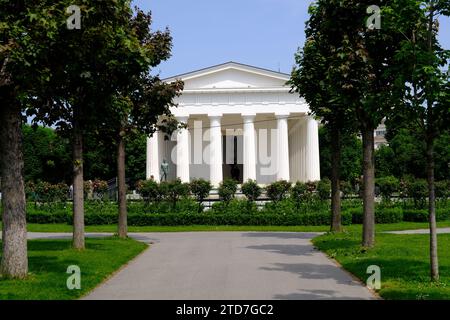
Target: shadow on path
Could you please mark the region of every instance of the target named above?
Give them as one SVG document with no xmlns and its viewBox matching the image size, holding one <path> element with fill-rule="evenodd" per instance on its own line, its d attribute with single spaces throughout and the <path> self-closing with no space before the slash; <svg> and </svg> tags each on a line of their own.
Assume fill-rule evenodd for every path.
<svg viewBox="0 0 450 320">
<path fill-rule="evenodd" d="M 293 273 L 299 276 L 300 278 L 308 280 L 334 280 L 336 283 L 341 284 L 355 286 L 361 286 L 361 285 L 347 276 L 344 272 L 334 265 L 329 265 L 306 263 L 286 264 L 288 263 L 275 263 L 273 268 L 265 267 L 259 268 L 262 270 L 275 271 L 280 272 L 278 271 Z"/>
</svg>

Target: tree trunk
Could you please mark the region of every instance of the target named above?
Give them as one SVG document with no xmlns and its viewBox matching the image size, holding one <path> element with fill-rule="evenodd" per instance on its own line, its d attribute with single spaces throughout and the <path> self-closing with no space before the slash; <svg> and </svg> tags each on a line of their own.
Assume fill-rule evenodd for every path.
<svg viewBox="0 0 450 320">
<path fill-rule="evenodd" d="M 369 127 L 365 127 L 362 133 L 363 143 L 363 233 L 362 246 L 367 247 L 373 247 L 375 239 L 375 212 L 374 208 L 375 202 L 375 181 L 374 158 L 374 129 Z"/>
<path fill-rule="evenodd" d="M 117 161 L 118 183 L 118 205 L 119 209 L 118 232 L 118 236 L 121 238 L 127 238 L 127 210 L 126 189 L 126 185 L 125 181 L 126 177 L 125 172 L 125 142 L 123 136 L 119 134 L 119 138 L 117 152 Z"/>
<path fill-rule="evenodd" d="M 433 138 L 429 137 L 427 140 L 427 176 L 429 197 L 428 201 L 429 217 L 430 239 L 430 267 L 431 265 L 430 273 L 432 281 L 439 281 L 439 267 L 438 263 L 437 240 L 436 220 L 435 203 L 435 191 L 434 168 L 434 143 Z"/>
<path fill-rule="evenodd" d="M 341 141 L 340 132 L 338 128 L 333 128 L 331 132 L 332 133 L 331 138 L 331 191 L 331 209 L 332 213 L 331 232 L 342 232 L 341 217 L 341 208 L 340 185 L 340 171 L 341 149 Z"/>
<path fill-rule="evenodd" d="M 427 83 L 426 90 L 429 95 L 427 99 L 427 119 L 426 123 L 427 127 L 426 146 L 427 163 L 426 165 L 428 188 L 429 221 L 430 235 L 430 275 L 432 281 L 439 281 L 439 270 L 437 244 L 436 216 L 435 207 L 435 190 L 434 167 L 435 166 L 434 159 L 434 141 L 436 134 L 433 111 L 432 90 L 433 92 L 432 86 Z M 428 50 L 430 54 L 430 57 L 435 54 L 433 46 L 433 30 L 435 11 L 435 1 L 431 1 L 430 4 L 428 24 Z M 432 58 L 429 65 L 433 65 Z"/>
<path fill-rule="evenodd" d="M 74 125 L 73 130 L 74 130 L 73 153 L 73 247 L 76 249 L 81 250 L 85 248 L 84 220 L 84 188 L 83 165 L 83 136 L 79 121 L 75 116 Z"/>
<path fill-rule="evenodd" d="M 0 108 L 0 149 L 2 153 L 0 159 L 2 191 L 2 219 L 3 223 L 2 234 L 2 255 L 0 273 L 7 278 L 25 278 L 28 273 L 27 242 L 26 209 L 26 203 L 23 178 L 22 174 L 24 165 L 23 162 L 21 132 L 21 115 L 19 106 L 11 105 L 2 105 Z"/>
</svg>

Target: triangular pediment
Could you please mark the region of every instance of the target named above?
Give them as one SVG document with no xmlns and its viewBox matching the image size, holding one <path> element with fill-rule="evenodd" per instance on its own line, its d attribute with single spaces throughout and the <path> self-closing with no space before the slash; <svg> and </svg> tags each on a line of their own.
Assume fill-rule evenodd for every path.
<svg viewBox="0 0 450 320">
<path fill-rule="evenodd" d="M 176 79 L 184 80 L 184 90 L 219 89 L 226 89 L 259 88 L 263 88 L 284 87 L 289 79 L 289 75 L 277 72 L 259 68 L 232 62 L 223 64 L 188 73 L 166 79 L 167 83 Z"/>
</svg>

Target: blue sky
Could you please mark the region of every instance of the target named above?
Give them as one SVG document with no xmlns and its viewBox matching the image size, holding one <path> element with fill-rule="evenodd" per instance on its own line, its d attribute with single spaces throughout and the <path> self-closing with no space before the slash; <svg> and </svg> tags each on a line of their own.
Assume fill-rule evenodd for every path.
<svg viewBox="0 0 450 320">
<path fill-rule="evenodd" d="M 151 10 L 153 14 L 153 29 L 163 29 L 167 26 L 171 30 L 174 45 L 171 59 L 161 64 L 155 71 L 159 71 L 162 77 L 167 77 L 230 61 L 234 61 L 289 73 L 294 63 L 294 54 L 304 41 L 304 26 L 308 16 L 307 9 L 312 0 L 135 0 L 134 3 L 146 11 Z M 441 41 L 445 48 L 450 48 L 450 18 L 441 19 Z"/>
</svg>

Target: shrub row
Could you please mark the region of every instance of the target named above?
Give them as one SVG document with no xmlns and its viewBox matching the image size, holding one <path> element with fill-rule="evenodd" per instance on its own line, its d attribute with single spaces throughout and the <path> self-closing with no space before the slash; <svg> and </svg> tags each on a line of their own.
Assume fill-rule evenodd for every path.
<svg viewBox="0 0 450 320">
<path fill-rule="evenodd" d="M 408 209 L 403 211 L 403 220 L 405 221 L 416 222 L 428 222 L 429 220 L 429 215 L 427 210 L 412 209 Z M 450 219 L 450 208 L 448 209 L 436 209 L 436 221 L 444 221 Z"/>
<path fill-rule="evenodd" d="M 244 215 L 228 214 L 200 213 L 192 213 L 188 214 L 180 213 L 178 214 L 133 214 L 128 216 L 128 225 L 133 226 L 169 226 L 192 225 L 258 225 L 287 226 L 306 225 L 311 226 L 328 225 L 330 220 L 330 214 L 295 214 L 291 215 L 269 214 L 242 214 Z M 99 215 L 93 214 L 89 214 L 85 216 L 85 225 L 117 224 L 117 214 L 103 214 Z M 351 224 L 351 215 L 345 212 L 342 217 L 342 222 L 345 226 Z"/>
<path fill-rule="evenodd" d="M 413 222 L 429 222 L 428 211 L 425 209 L 413 209 L 391 208 L 375 208 L 375 222 L 381 224 L 396 223 L 404 221 Z M 353 208 L 345 211 L 352 216 L 352 223 L 357 224 L 361 224 L 363 220 L 362 208 Z M 436 209 L 436 221 L 444 221 L 450 219 L 450 209 Z"/>
<path fill-rule="evenodd" d="M 391 208 L 381 209 L 375 208 L 375 222 L 380 224 L 397 223 L 403 221 L 403 213 L 401 208 Z M 363 215 L 362 208 L 355 208 L 351 209 L 348 209 L 346 212 L 352 215 L 352 223 L 357 224 L 361 224 L 363 221 Z"/>
<path fill-rule="evenodd" d="M 248 213 L 244 210 L 240 212 L 237 210 L 238 206 L 244 209 L 245 201 L 231 206 L 235 209 L 223 214 L 219 209 L 199 213 L 194 210 L 189 213 L 185 212 L 173 213 L 145 213 L 139 214 L 131 212 L 128 216 L 128 224 L 131 226 L 141 226 L 164 225 L 172 226 L 179 225 L 274 225 L 278 226 L 309 225 L 328 225 L 330 221 L 330 213 L 326 212 L 310 214 L 295 213 L 287 214 L 269 211 L 261 212 L 252 211 Z M 41 224 L 72 224 L 72 214 L 66 210 L 56 210 L 51 213 L 39 210 L 29 210 L 27 213 L 27 222 Z M 110 212 L 107 211 L 99 213 L 90 212 L 85 214 L 85 225 L 108 225 L 117 224 L 118 218 L 117 212 Z M 351 214 L 344 212 L 342 216 L 342 222 L 345 226 L 351 224 L 352 220 Z"/>
</svg>

